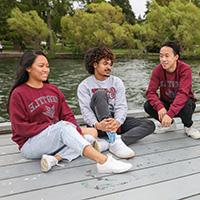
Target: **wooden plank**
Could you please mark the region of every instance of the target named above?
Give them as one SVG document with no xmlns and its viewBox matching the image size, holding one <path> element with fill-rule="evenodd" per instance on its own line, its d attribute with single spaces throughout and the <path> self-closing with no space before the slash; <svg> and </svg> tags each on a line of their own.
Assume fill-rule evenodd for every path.
<svg viewBox="0 0 200 200">
<path fill-rule="evenodd" d="M 22 176 L 29 175 L 33 173 L 40 173 L 40 169 L 39 160 L 37 161 L 33 161 L 24 159 L 19 155 L 12 155 L 8 156 L 0 156 L 0 163 L 4 166 L 0 166 L 0 169 L 2 173 L 0 173 L 0 180 L 2 179 L 11 178 L 17 176 Z M 136 157 L 142 157 L 142 156 L 165 152 L 174 150 L 178 150 L 182 151 L 182 149 L 191 148 L 198 148 L 199 144 L 199 140 L 191 140 L 188 138 L 183 138 L 178 141 L 168 141 L 160 143 L 154 143 L 146 145 L 141 145 L 137 143 L 136 145 L 132 145 L 131 147 L 133 148 L 136 153 Z M 79 158 L 70 163 L 65 164 L 65 168 L 70 168 L 92 164 L 93 162 L 87 159 L 83 159 Z M 195 153 L 193 156 L 197 156 Z M 24 170 L 20 170 L 20 168 L 22 169 Z M 150 159 L 149 157 L 148 160 Z"/>
<path fill-rule="evenodd" d="M 18 148 L 16 144 L 12 145 L 4 146 L 0 146 L 0 156 L 9 154 L 18 153 L 19 152 Z"/>
<path fill-rule="evenodd" d="M 133 190 L 140 187 L 144 187 L 149 185 L 167 181 L 173 180 L 195 174 L 198 174 L 200 171 L 200 158 L 195 159 L 187 160 L 163 165 L 161 165 L 136 171 L 134 170 L 128 173 L 123 174 L 103 176 L 104 175 L 91 174 L 92 169 L 91 166 L 84 167 L 71 169 L 67 170 L 62 170 L 51 172 L 47 174 L 40 174 L 21 178 L 11 179 L 5 181 L 1 181 L 0 188 L 1 186 L 0 197 L 2 198 L 8 196 L 8 199 L 45 199 L 52 200 L 59 196 L 59 200 L 66 199 L 80 199 L 95 198 L 99 196 L 106 195 L 130 189 Z M 77 179 L 78 176 L 79 182 Z M 199 185 L 198 190 L 199 192 Z"/>
<path fill-rule="evenodd" d="M 130 145 L 130 147 L 134 149 L 136 152 L 140 152 L 142 149 L 144 153 L 150 152 L 149 153 L 153 152 L 150 150 L 155 147 L 150 147 L 156 145 L 157 150 L 155 151 L 159 151 L 159 149 L 158 148 L 166 150 L 163 145 L 167 145 L 167 147 L 170 143 L 169 149 L 170 148 L 172 147 L 174 143 L 176 143 L 175 145 L 180 147 L 181 145 L 186 145 L 186 146 L 190 145 L 199 144 L 199 142 L 198 140 L 194 140 L 185 136 L 186 135 L 181 132 L 180 131 L 178 132 L 173 132 L 157 135 L 153 135 L 153 134 L 149 136 L 145 139 L 143 139 L 134 144 Z M 0 156 L 4 155 L 20 153 L 16 144 L 12 144 L 14 145 L 2 146 L 0 146 Z M 170 136 L 174 136 L 177 135 L 176 137 L 172 137 Z M 147 145 L 148 143 L 148 147 Z"/>
<path fill-rule="evenodd" d="M 0 166 L 4 166 L 9 165 L 22 163 L 29 162 L 34 162 L 30 160 L 28 160 L 24 158 L 18 153 L 15 154 L 8 155 L 4 155 L 0 156 Z"/>
<path fill-rule="evenodd" d="M 15 144 L 11 139 L 11 134 L 8 134 L 4 135 L 0 135 L 0 146 L 11 145 L 11 144 Z M 177 125 L 177 127 L 176 131 L 181 130 L 183 131 L 183 127 L 181 125 Z M 158 136 L 154 136 L 155 138 L 159 138 L 159 134 L 156 135 Z M 199 126 L 200 128 L 200 123 Z"/>
<path fill-rule="evenodd" d="M 184 146 L 190 146 L 198 144 L 198 141 L 192 139 L 185 136 L 185 134 L 177 132 L 169 132 L 171 133 L 159 134 L 153 134 L 137 142 L 137 143 L 130 146 L 132 148 L 136 151 L 136 154 L 140 155 L 143 151 L 143 154 L 148 153 L 158 152 L 161 151 L 165 151 L 171 148 L 171 149 L 176 148 L 180 148 Z M 2 155 L 0 155 L 0 166 L 23 163 L 30 162 L 32 161 L 25 159 L 20 155 L 18 150 L 17 149 L 17 145 L 13 145 L 11 146 L 0 147 L 4 150 L 1 151 Z M 179 144 L 178 140 L 182 140 L 183 139 L 187 141 L 182 143 L 180 142 Z M 10 151 L 10 155 L 9 153 L 6 154 L 6 147 L 8 152 Z M 12 149 L 14 149 L 13 153 Z"/>
<path fill-rule="evenodd" d="M 16 144 L 11 140 L 11 136 L 10 133 L 8 138 L 2 138 L 0 134 L 0 146 L 11 145 Z"/>
<path fill-rule="evenodd" d="M 153 134 L 139 141 L 130 147 L 136 152 L 136 157 L 128 161 L 133 164 L 133 168 L 129 173 L 115 175 L 97 174 L 96 169 L 96 164 L 92 161 L 83 158 L 79 158 L 70 163 L 63 162 L 64 167 L 55 167 L 48 174 L 42 173 L 41 174 L 39 160 L 29 160 L 22 158 L 17 148 L 17 145 L 12 142 L 10 138 L 10 134 L 0 136 L 0 199 L 47 199 L 49 200 L 57 198 L 61 199 L 94 199 L 95 197 L 109 199 L 116 199 L 119 194 L 119 199 L 140 199 L 164 199 L 157 196 L 161 194 L 169 193 L 169 199 L 184 199 L 196 198 L 200 196 L 199 190 L 198 193 L 193 186 L 199 185 L 199 177 L 197 180 L 193 178 L 195 185 L 191 183 L 189 178 L 200 174 L 200 145 L 199 140 L 194 140 L 190 138 L 186 137 L 180 118 L 175 119 L 178 127 L 176 131 L 160 134 Z M 193 114 L 194 126 L 200 129 L 200 113 Z M 176 187 L 185 188 L 181 186 L 186 183 L 187 190 L 178 192 Z M 165 192 L 165 187 L 170 188 Z"/>
<path fill-rule="evenodd" d="M 134 199 L 141 200 L 147 199 L 152 200 L 160 199 L 165 200 L 175 199 L 188 200 L 199 200 L 200 198 L 199 190 L 200 180 L 200 173 L 189 176 L 187 176 L 168 181 L 142 187 L 137 188 L 133 190 L 129 190 L 121 192 L 117 192 L 113 194 L 107 195 L 100 197 L 94 198 L 97 200 L 108 200 L 112 199 L 117 200 L 125 199 L 130 200 Z M 187 195 L 193 195 L 193 197 L 189 196 Z"/>
<path fill-rule="evenodd" d="M 144 153 L 148 151 L 151 153 L 150 148 L 151 150 L 151 146 L 145 146 L 148 144 L 152 143 L 156 143 L 156 147 L 157 147 L 157 151 L 164 150 L 166 150 L 167 149 L 163 147 L 166 145 L 170 147 L 168 148 L 173 148 L 173 145 L 177 146 L 178 144 L 178 148 L 181 148 L 181 142 L 180 145 L 178 141 L 179 139 L 181 140 L 184 138 L 188 139 L 188 145 L 193 145 L 198 143 L 199 142 L 190 138 L 186 137 L 182 130 L 178 131 L 161 134 L 154 134 L 150 135 L 139 141 L 135 144 L 131 145 L 131 147 L 135 150 L 137 154 L 140 153 L 140 148 L 141 150 L 142 148 Z M 17 145 L 13 145 L 9 146 L 1 146 L 0 149 L 2 154 L 0 154 L 0 166 L 4 165 L 9 165 L 15 163 L 23 163 L 29 161 L 22 158 L 17 149 Z M 163 142 L 167 141 L 169 141 L 165 144 L 161 144 L 161 146 L 157 144 L 158 143 Z M 10 153 L 15 155 L 7 155 L 9 156 L 6 155 Z M 183 143 L 183 145 L 186 145 L 186 143 Z M 7 140 L 5 139 L 4 139 L 5 141 Z M 158 149 L 159 146 L 160 149 Z M 13 149 L 14 151 L 11 150 Z M 1 138 L 0 140 L 1 142 Z M 7 153 L 6 151 L 7 149 Z"/>
<path fill-rule="evenodd" d="M 54 168 L 50 173 L 46 174 L 40 172 L 38 173 L 32 172 L 33 175 L 28 175 L 20 177 L 15 178 L 11 178 L 7 180 L 2 180 L 0 183 L 0 197 L 8 194 L 9 192 L 14 190 L 16 194 L 17 193 L 34 189 L 44 188 L 62 184 L 67 184 L 84 180 L 89 180 L 95 177 L 101 177 L 102 175 L 97 174 L 95 164 L 96 163 L 92 162 L 87 165 L 74 167 L 70 168 L 60 168 L 56 170 Z M 186 164 L 192 162 L 196 163 L 195 158 L 200 161 L 199 154 L 200 154 L 200 146 L 195 146 L 197 147 L 192 147 L 188 148 L 152 154 L 134 158 L 129 160 L 133 165 L 133 169 L 131 173 L 133 176 L 136 171 L 140 171 L 143 169 L 147 169 L 154 168 L 159 165 L 162 169 L 162 166 L 167 165 L 174 164 L 174 175 L 183 168 L 176 167 L 178 168 L 176 170 L 175 166 L 179 163 L 185 162 Z M 188 173 L 194 173 L 193 169 L 190 166 Z M 149 179 L 152 177 L 148 175 Z M 200 165 L 200 163 L 199 163 L 196 167 Z M 67 176 L 63 176 L 64 173 Z M 51 179 L 54 179 L 53 183 Z M 198 169 L 200 172 L 200 167 Z M 39 162 L 38 165 L 39 168 Z M 36 167 L 36 165 L 33 166 Z"/>
<path fill-rule="evenodd" d="M 200 191 L 199 193 L 194 195 L 188 196 L 184 198 L 178 200 L 199 200 L 200 198 Z"/>
</svg>

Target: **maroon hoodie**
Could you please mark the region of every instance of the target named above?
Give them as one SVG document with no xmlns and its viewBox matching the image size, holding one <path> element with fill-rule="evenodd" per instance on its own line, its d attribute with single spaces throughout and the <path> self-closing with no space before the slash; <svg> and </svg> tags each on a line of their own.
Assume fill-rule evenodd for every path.
<svg viewBox="0 0 200 200">
<path fill-rule="evenodd" d="M 155 110 L 158 111 L 162 108 L 164 108 L 164 106 L 162 102 L 162 100 L 170 103 L 171 104 L 169 110 L 167 111 L 167 115 L 168 115 L 172 118 L 179 113 L 181 109 L 182 109 L 189 98 L 193 98 L 194 100 L 194 96 L 192 92 L 192 72 L 190 66 L 183 62 L 179 60 L 177 62 L 177 66 L 175 71 L 171 73 L 163 69 L 161 64 L 158 65 L 153 69 L 148 88 L 146 94 L 148 100 Z M 157 92 L 158 88 L 160 91 L 160 98 Z"/>
<path fill-rule="evenodd" d="M 30 138 L 38 134 L 49 126 L 56 123 L 61 120 L 67 121 L 72 123 L 76 126 L 78 131 L 81 133 L 81 129 L 77 124 L 73 114 L 66 102 L 63 94 L 55 85 L 45 83 L 43 87 L 38 89 L 30 87 L 26 84 L 21 85 L 14 89 L 10 99 L 9 112 L 12 129 L 12 134 L 13 132 L 12 138 L 19 146 L 20 149 L 26 141 Z"/>
</svg>

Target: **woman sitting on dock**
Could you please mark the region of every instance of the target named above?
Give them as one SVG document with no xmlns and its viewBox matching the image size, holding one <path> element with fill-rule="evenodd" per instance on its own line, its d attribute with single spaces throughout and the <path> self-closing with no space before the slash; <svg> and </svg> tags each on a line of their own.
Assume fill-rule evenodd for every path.
<svg viewBox="0 0 200 200">
<path fill-rule="evenodd" d="M 91 135 L 96 136 L 97 134 L 95 129 L 91 128 L 81 128 L 78 126 L 72 111 L 71 110 L 65 100 L 64 94 L 54 85 L 48 82 L 48 77 L 50 69 L 48 61 L 44 53 L 40 51 L 29 51 L 24 53 L 21 59 L 15 83 L 10 92 L 8 108 L 12 129 L 12 138 L 19 146 L 20 151 L 23 157 L 30 159 L 37 159 L 41 158 L 41 170 L 45 172 L 49 171 L 53 166 L 57 165 L 60 160 L 65 159 L 71 161 L 81 155 L 91 159 L 97 162 L 97 169 L 99 173 L 120 173 L 129 170 L 132 166 L 131 164 L 115 160 L 114 158 L 102 154 L 92 147 L 91 143 L 86 140 L 83 136 L 90 133 Z"/>
</svg>

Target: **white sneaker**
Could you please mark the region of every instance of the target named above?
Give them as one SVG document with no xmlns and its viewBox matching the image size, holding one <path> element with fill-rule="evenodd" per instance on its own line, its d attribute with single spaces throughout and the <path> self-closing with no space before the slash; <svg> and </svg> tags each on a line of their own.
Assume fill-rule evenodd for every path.
<svg viewBox="0 0 200 200">
<path fill-rule="evenodd" d="M 158 133 L 163 133 L 172 131 L 176 130 L 176 123 L 174 122 L 168 127 L 162 127 L 161 123 L 157 121 L 155 123 L 154 121 L 156 128 L 154 132 L 154 133 L 158 134 L 156 133 L 160 134 Z"/>
<path fill-rule="evenodd" d="M 187 128 L 189 127 L 185 127 L 185 131 L 186 135 L 193 138 L 194 139 L 200 139 L 200 134 L 199 130 L 196 129 L 192 127 Z"/>
<path fill-rule="evenodd" d="M 109 150 L 109 151 L 115 155 L 120 158 L 130 158 L 135 156 L 135 152 L 130 148 L 122 141 L 120 136 L 117 136 L 115 141 L 114 143 L 110 143 Z"/>
<path fill-rule="evenodd" d="M 116 160 L 110 155 L 108 155 L 107 161 L 105 163 L 101 164 L 97 163 L 97 171 L 100 173 L 122 173 L 127 171 L 132 168 L 132 164 L 131 163 L 127 163 L 120 161 Z"/>
<path fill-rule="evenodd" d="M 53 156 L 44 154 L 42 157 L 40 164 L 41 164 L 41 171 L 44 172 L 48 172 L 53 166 L 58 165 L 58 160 Z"/>
<path fill-rule="evenodd" d="M 102 152 L 107 151 L 109 147 L 109 145 L 108 141 L 107 141 L 104 139 L 96 138 L 98 139 L 94 141 L 96 142 L 93 143 L 93 146 L 97 151 Z"/>
</svg>

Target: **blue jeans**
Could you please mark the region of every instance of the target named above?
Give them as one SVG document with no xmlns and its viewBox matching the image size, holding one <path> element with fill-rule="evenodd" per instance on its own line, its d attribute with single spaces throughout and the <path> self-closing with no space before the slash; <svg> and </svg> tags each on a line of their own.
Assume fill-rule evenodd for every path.
<svg viewBox="0 0 200 200">
<path fill-rule="evenodd" d="M 84 148 L 89 145 L 90 145 L 90 143 L 84 139 L 76 129 L 76 127 L 71 123 L 64 121 L 60 121 L 50 126 L 37 135 L 32 137 L 28 139 L 24 145 L 22 146 L 21 151 L 22 156 L 29 159 L 36 159 L 41 158 L 43 154 L 53 155 L 58 154 L 62 159 L 66 159 L 69 161 L 71 161 L 76 158 L 80 156 L 82 156 Z"/>
</svg>

